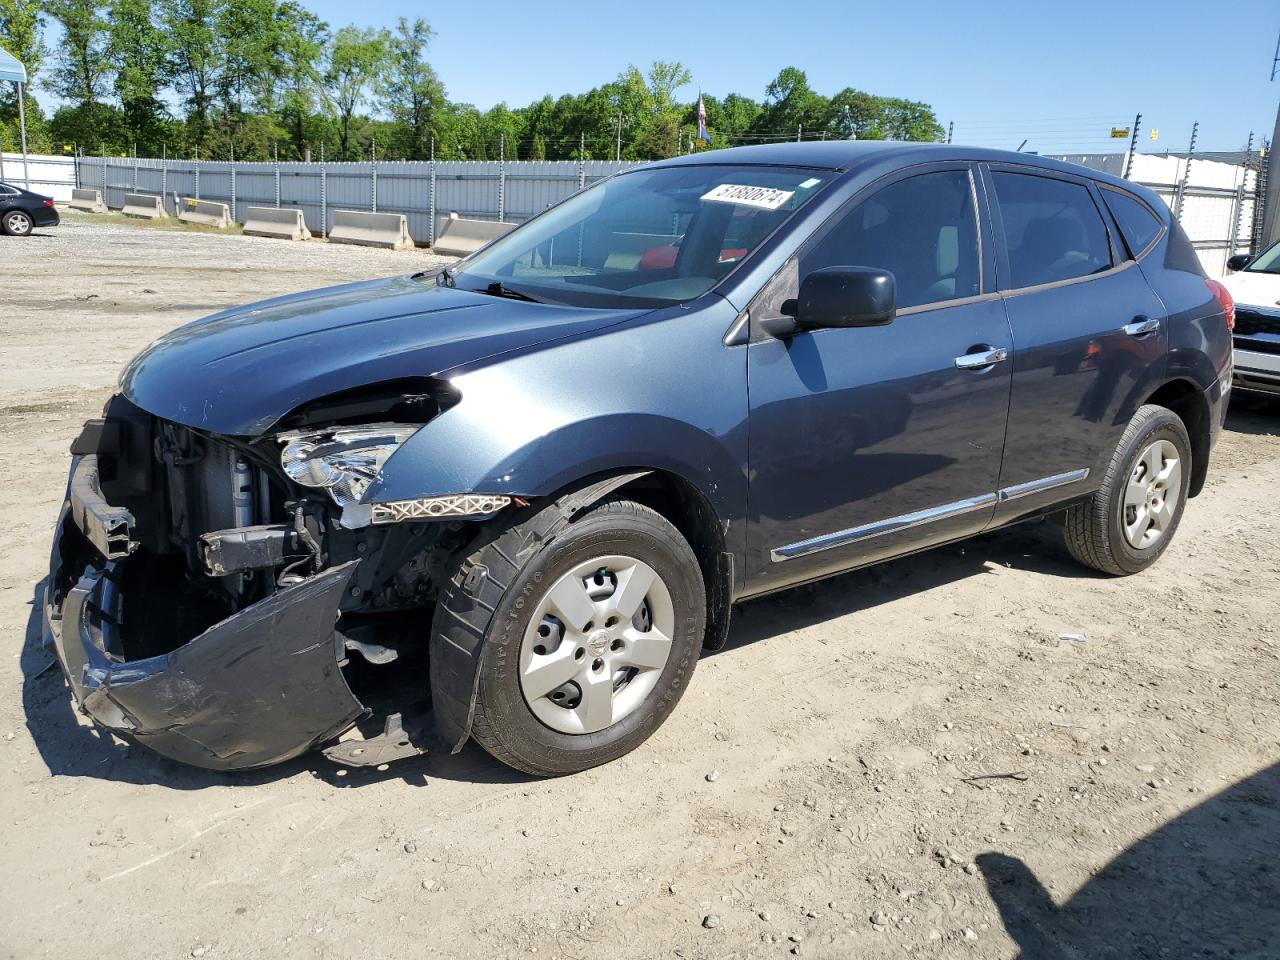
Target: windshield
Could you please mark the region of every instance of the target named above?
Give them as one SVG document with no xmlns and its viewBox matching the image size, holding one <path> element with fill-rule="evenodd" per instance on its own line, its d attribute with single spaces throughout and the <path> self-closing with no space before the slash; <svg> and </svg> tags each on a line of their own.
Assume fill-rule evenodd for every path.
<svg viewBox="0 0 1280 960">
<path fill-rule="evenodd" d="M 647 169 L 618 176 L 573 197 L 469 259 L 442 280 L 470 290 L 584 306 L 663 306 L 692 300 L 715 286 L 834 177 L 830 172 L 763 166 L 698 165 Z"/>
<path fill-rule="evenodd" d="M 1244 267 L 1244 272 L 1251 272 L 1273 274 L 1280 274 L 1280 241 L 1266 249 Z"/>
</svg>

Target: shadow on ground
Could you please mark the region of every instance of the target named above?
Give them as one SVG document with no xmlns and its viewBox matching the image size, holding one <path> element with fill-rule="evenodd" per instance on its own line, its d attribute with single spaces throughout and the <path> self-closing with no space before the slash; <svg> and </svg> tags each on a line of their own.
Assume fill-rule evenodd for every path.
<svg viewBox="0 0 1280 960">
<path fill-rule="evenodd" d="M 1267 768 L 1195 807 L 1123 851 L 1060 907 L 1028 866 L 1020 860 L 994 851 L 975 858 L 1010 937 L 1018 944 L 1021 960 L 1072 960 L 1172 958 L 1280 958 L 1280 809 L 1280 766 Z"/>
<path fill-rule="evenodd" d="M 1236 391 L 1232 396 L 1225 425 L 1225 429 L 1240 433 L 1261 436 L 1280 436 L 1280 396 L 1273 396 L 1255 393 L 1244 393 Z"/>
</svg>

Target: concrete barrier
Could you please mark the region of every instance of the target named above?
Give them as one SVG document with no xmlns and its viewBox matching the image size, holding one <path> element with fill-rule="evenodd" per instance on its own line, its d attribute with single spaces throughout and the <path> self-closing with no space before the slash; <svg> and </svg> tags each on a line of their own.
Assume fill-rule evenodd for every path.
<svg viewBox="0 0 1280 960">
<path fill-rule="evenodd" d="M 290 207 L 274 208 L 249 206 L 243 230 L 246 235 L 285 239 L 294 241 L 310 239 L 311 235 L 305 224 L 303 212 L 300 208 Z"/>
<path fill-rule="evenodd" d="M 444 255 L 466 256 L 493 240 L 504 235 L 516 226 L 516 224 L 496 221 L 486 221 L 466 219 L 445 219 L 433 247 L 433 252 Z"/>
<path fill-rule="evenodd" d="M 162 197 L 154 195 L 126 193 L 122 212 L 127 216 L 146 219 L 162 219 L 167 217 Z"/>
<path fill-rule="evenodd" d="M 345 210 L 334 210 L 333 227 L 328 236 L 329 242 L 352 244 L 400 250 L 412 249 L 415 243 L 408 230 L 406 217 L 402 214 L 365 212 Z"/>
<path fill-rule="evenodd" d="M 191 198 L 182 198 L 178 209 L 178 219 L 183 222 L 199 224 L 221 228 L 227 228 L 233 225 L 229 206 L 223 203 L 199 200 Z"/>
<path fill-rule="evenodd" d="M 107 213 L 108 209 L 102 199 L 101 192 L 97 190 L 73 188 L 72 197 L 68 205 L 72 209 L 95 213 Z"/>
</svg>

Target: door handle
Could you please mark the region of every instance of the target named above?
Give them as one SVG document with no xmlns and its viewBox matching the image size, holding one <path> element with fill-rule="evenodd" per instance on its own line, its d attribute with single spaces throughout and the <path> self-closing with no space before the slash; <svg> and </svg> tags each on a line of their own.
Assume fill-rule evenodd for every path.
<svg viewBox="0 0 1280 960">
<path fill-rule="evenodd" d="M 954 363 L 957 368 L 967 370 L 980 370 L 1004 361 L 1008 358 L 1008 350 L 1001 348 L 990 348 L 977 352 L 968 354 L 955 358 Z"/>
<path fill-rule="evenodd" d="M 1144 337 L 1159 330 L 1161 322 L 1157 319 L 1142 317 L 1136 317 L 1134 321 L 1123 326 L 1122 329 L 1125 334 L 1132 337 Z"/>
</svg>

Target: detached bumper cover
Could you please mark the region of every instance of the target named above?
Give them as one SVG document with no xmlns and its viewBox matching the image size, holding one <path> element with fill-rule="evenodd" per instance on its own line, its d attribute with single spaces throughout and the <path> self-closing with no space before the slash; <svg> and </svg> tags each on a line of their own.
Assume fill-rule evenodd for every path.
<svg viewBox="0 0 1280 960">
<path fill-rule="evenodd" d="M 105 503 L 97 489 L 95 457 L 80 457 L 73 463 L 69 489 L 55 536 L 50 584 L 63 583 L 61 539 L 74 527 L 99 550 L 101 563 L 90 563 L 57 605 L 50 586 L 44 601 L 45 642 L 55 652 L 81 709 L 100 725 L 181 762 L 216 770 L 250 769 L 283 761 L 339 734 L 366 711 L 351 692 L 338 666 L 343 647 L 335 634 L 339 603 L 357 562 L 335 567 L 249 606 L 163 656 L 125 662 L 110 651 L 119 648 L 112 635 L 126 616 L 145 615 L 145 599 L 124 598 L 118 587 L 124 557 L 110 558 L 107 551 L 121 541 L 111 538 L 100 548 L 102 530 L 120 530 L 121 512 Z"/>
</svg>

